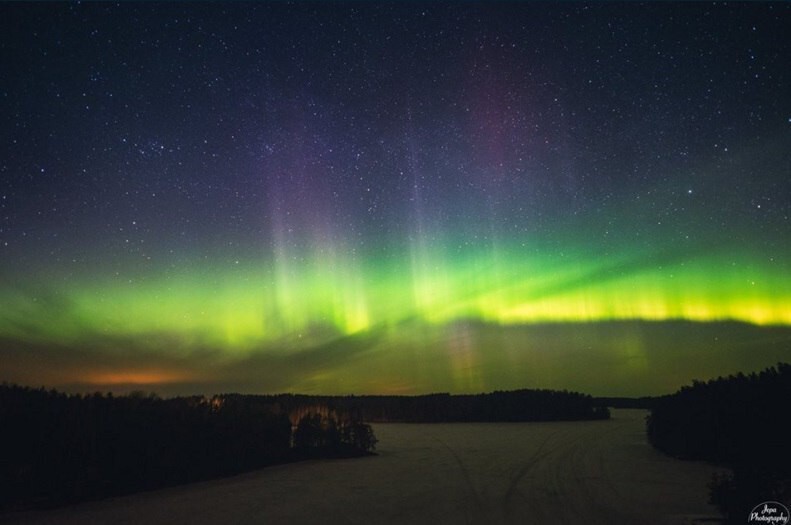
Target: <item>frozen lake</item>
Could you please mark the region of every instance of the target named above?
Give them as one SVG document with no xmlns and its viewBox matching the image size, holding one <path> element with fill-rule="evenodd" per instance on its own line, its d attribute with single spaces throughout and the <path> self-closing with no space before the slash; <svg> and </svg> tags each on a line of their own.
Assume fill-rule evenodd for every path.
<svg viewBox="0 0 791 525">
<path fill-rule="evenodd" d="M 53 511 L 5 515 L 0 521 L 61 524 L 136 524 L 271 523 L 362 524 L 395 523 L 457 524 L 461 523 L 576 524 L 641 524 L 694 523 L 696 519 L 717 516 L 716 510 L 707 503 L 707 484 L 715 468 L 702 463 L 678 461 L 655 452 L 645 440 L 643 410 L 615 410 L 611 421 L 546 423 L 410 424 L 375 424 L 379 456 L 347 460 L 313 461 L 274 467 L 234 477 L 78 505 Z"/>
</svg>

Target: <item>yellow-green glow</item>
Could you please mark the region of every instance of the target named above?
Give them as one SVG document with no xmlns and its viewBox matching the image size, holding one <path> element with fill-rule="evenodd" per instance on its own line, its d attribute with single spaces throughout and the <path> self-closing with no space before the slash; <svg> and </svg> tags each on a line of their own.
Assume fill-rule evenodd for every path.
<svg viewBox="0 0 791 525">
<path fill-rule="evenodd" d="M 56 311 L 36 294 L 4 294 L 3 303 L 13 305 L 2 314 L 0 329 L 8 337 L 77 342 L 99 336 L 137 337 L 143 346 L 164 350 L 220 349 L 231 353 L 299 348 L 409 320 L 439 325 L 459 320 L 476 320 L 503 325 L 555 322 L 605 321 L 614 319 L 715 321 L 734 320 L 761 325 L 791 325 L 791 277 L 782 266 L 767 258 L 734 258 L 715 253 L 660 266 L 649 258 L 611 258 L 601 262 L 583 253 L 546 258 L 516 250 L 467 254 L 455 258 L 423 248 L 406 260 L 398 258 L 365 263 L 326 252 L 303 258 L 279 257 L 273 269 L 246 260 L 230 268 L 203 268 L 174 275 L 127 280 L 97 279 L 57 288 L 54 293 L 62 300 Z"/>
<path fill-rule="evenodd" d="M 70 3 L 41 8 L 21 1 L 7 7 L 18 30 L 0 34 L 0 47 L 17 60 L 0 75 L 4 124 L 0 170 L 0 380 L 57 386 L 80 385 L 180 385 L 180 393 L 229 390 L 357 393 L 455 391 L 530 387 L 607 388 L 621 380 L 621 393 L 665 393 L 696 377 L 760 369 L 791 357 L 791 198 L 787 28 L 777 6 L 695 7 L 678 17 L 676 6 L 628 9 L 619 3 L 597 7 L 467 4 L 449 13 L 396 1 L 369 8 L 269 3 L 220 12 L 223 6 L 174 7 L 193 23 L 175 24 L 156 7 L 91 8 L 74 17 Z M 205 36 L 213 35 L 201 51 L 152 53 L 151 45 L 171 51 Z"/>
</svg>

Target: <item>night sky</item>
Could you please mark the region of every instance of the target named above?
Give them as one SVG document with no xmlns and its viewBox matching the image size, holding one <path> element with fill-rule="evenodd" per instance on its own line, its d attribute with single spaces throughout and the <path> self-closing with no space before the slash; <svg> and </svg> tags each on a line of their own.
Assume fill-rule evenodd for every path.
<svg viewBox="0 0 791 525">
<path fill-rule="evenodd" d="M 153 390 L 163 394 L 226 392 L 386 393 L 473 392 L 520 388 L 564 388 L 602 395 L 666 394 L 693 379 L 754 370 L 791 358 L 791 5 L 784 3 L 551 4 L 327 3 L 0 4 L 0 380 L 74 390 Z"/>
</svg>

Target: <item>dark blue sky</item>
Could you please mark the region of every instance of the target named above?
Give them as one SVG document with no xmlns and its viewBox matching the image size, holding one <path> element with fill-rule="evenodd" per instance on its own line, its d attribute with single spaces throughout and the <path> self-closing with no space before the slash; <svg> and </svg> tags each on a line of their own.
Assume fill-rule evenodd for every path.
<svg viewBox="0 0 791 525">
<path fill-rule="evenodd" d="M 415 317 L 431 324 L 466 318 L 499 323 L 610 319 L 716 321 L 780 324 L 790 322 L 791 190 L 790 5 L 783 3 L 519 3 L 202 3 L 0 3 L 0 286 L 0 298 L 12 306 L 0 318 L 4 347 L 59 340 L 67 353 L 102 334 L 121 338 L 120 348 L 135 348 L 141 337 L 166 332 L 191 354 L 196 351 L 266 353 L 273 348 L 305 349 L 290 339 L 318 333 L 311 345 Z M 462 388 L 498 384 L 497 375 L 480 368 L 480 383 L 449 382 Z M 193 318 L 208 312 L 229 319 L 198 322 Z M 144 345 L 156 356 L 173 354 Z"/>
</svg>

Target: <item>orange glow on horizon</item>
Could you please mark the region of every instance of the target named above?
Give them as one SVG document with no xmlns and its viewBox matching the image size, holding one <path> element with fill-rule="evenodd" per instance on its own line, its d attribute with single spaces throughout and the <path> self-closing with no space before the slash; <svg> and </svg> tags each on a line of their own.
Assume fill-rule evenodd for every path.
<svg viewBox="0 0 791 525">
<path fill-rule="evenodd" d="M 96 372 L 80 377 L 81 382 L 93 385 L 111 385 L 134 384 L 146 385 L 159 384 L 178 383 L 195 378 L 187 373 L 157 370 L 149 370 L 145 371 L 120 371 Z"/>
</svg>

